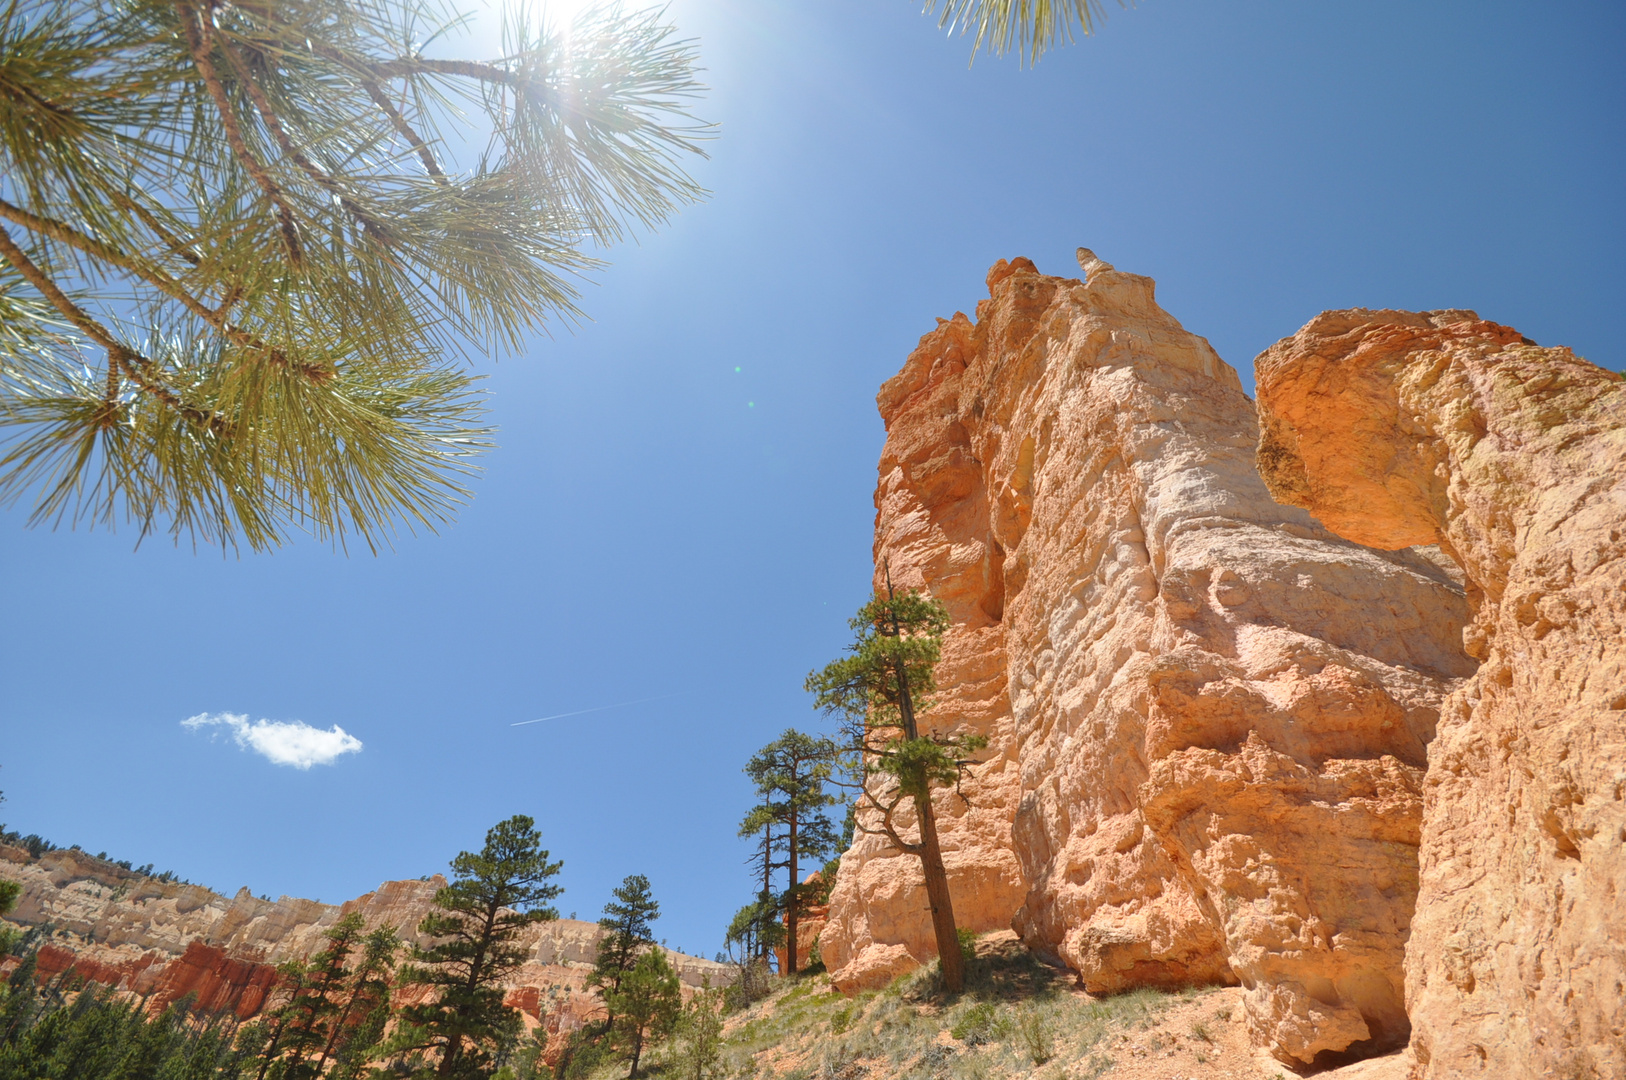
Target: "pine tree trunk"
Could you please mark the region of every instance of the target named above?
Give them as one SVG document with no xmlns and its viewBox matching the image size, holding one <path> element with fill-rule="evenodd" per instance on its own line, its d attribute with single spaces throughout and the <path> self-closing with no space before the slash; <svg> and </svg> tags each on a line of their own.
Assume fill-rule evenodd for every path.
<svg viewBox="0 0 1626 1080">
<path fill-rule="evenodd" d="M 937 834 L 929 784 L 923 775 L 918 778 L 917 790 L 923 793 L 913 797 L 921 840 L 920 856 L 945 989 L 951 993 L 959 993 L 964 987 L 964 965 L 959 946 L 948 881 Z M 896 671 L 900 715 L 906 738 L 912 740 L 919 735 L 906 671 L 900 666 Z"/>
<path fill-rule="evenodd" d="M 283 1029 L 286 1021 L 279 1019 L 267 1047 L 262 1051 L 263 1057 L 255 1080 L 264 1080 L 269 1066 L 275 1058 Z"/>
<path fill-rule="evenodd" d="M 771 879 L 772 861 L 771 832 L 772 822 L 764 826 L 765 837 L 764 844 L 764 876 L 763 899 L 764 904 L 771 896 Z M 759 934 L 758 950 L 765 969 L 769 962 L 770 949 L 766 923 L 761 923 L 762 930 Z"/>
<path fill-rule="evenodd" d="M 922 848 L 920 856 L 945 989 L 951 993 L 958 993 L 964 988 L 964 963 L 959 944 L 947 875 L 937 834 L 934 811 L 929 795 L 914 798 Z"/>
<path fill-rule="evenodd" d="M 787 896 L 787 975 L 794 975 L 798 969 L 798 960 L 797 943 L 799 897 L 797 891 L 798 878 L 797 835 L 797 819 L 793 812 L 789 822 L 788 864 L 790 881 L 790 886 Z"/>
</svg>

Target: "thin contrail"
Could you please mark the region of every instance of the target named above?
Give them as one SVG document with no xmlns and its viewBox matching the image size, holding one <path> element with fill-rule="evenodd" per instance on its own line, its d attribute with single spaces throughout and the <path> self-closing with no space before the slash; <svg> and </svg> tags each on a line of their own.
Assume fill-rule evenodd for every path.
<svg viewBox="0 0 1626 1080">
<path fill-rule="evenodd" d="M 509 726 L 522 726 L 551 720 L 576 716 L 628 706 L 683 695 L 690 691 L 679 691 L 671 693 L 602 706 L 560 714 L 556 714 L 541 718 L 513 723 Z"/>
</svg>

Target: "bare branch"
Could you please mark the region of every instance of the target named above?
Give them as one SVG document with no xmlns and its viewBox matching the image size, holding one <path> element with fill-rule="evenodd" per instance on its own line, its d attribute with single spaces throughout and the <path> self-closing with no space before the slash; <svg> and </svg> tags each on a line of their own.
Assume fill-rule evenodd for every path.
<svg viewBox="0 0 1626 1080">
<path fill-rule="evenodd" d="M 883 804 L 879 797 L 866 787 L 863 793 L 870 803 L 870 808 L 881 814 L 881 829 L 871 829 L 855 819 L 854 825 L 857 830 L 869 835 L 885 835 L 903 854 L 918 855 L 924 850 L 924 845 L 919 843 L 911 843 L 902 839 L 892 821 L 894 813 L 905 796 L 901 789 L 891 802 Z"/>
</svg>

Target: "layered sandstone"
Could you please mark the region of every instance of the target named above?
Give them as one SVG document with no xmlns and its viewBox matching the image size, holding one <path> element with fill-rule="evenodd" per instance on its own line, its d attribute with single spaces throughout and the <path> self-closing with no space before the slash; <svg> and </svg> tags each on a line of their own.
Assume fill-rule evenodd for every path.
<svg viewBox="0 0 1626 1080">
<path fill-rule="evenodd" d="M 385 882 L 375 891 L 336 906 L 285 896 L 274 902 L 253 897 L 245 887 L 230 899 L 201 886 L 160 882 L 71 849 L 48 852 L 35 861 L 22 849 L 0 845 L 0 876 L 24 885 L 16 907 L 7 917 L 20 925 L 47 927 L 52 932 L 38 954 L 39 971 L 47 977 L 72 968 L 81 976 L 144 997 L 155 1010 L 192 992 L 205 1011 L 231 1011 L 241 1018 L 251 1017 L 266 1005 L 277 983 L 276 964 L 306 957 L 326 946 L 325 932 L 347 913 L 360 912 L 367 927 L 393 926 L 407 944 L 422 942 L 417 929 L 444 877 Z M 529 1025 L 544 1024 L 552 1031 L 573 1030 L 600 1006 L 596 994 L 586 986 L 602 932 L 596 923 L 562 919 L 527 927 L 522 941 L 531 956 L 507 981 L 507 1003 L 522 1010 Z M 687 987 L 727 984 L 731 970 L 728 966 L 672 952 L 669 956 Z"/>
<path fill-rule="evenodd" d="M 983 931 L 1014 926 L 1028 945 L 1071 966 L 1095 993 L 1143 985 L 1242 981 L 1252 1035 L 1288 1063 L 1324 1063 L 1405 1043 L 1403 951 L 1415 902 L 1423 772 L 1442 697 L 1475 667 L 1460 645 L 1467 601 L 1439 552 L 1377 552 L 1334 536 L 1301 510 L 1274 501 L 1253 467 L 1257 418 L 1234 370 L 1156 304 L 1151 279 L 1120 272 L 1082 251 L 1087 281 L 1041 276 L 1026 259 L 995 265 L 976 319 L 940 320 L 877 398 L 887 430 L 877 493 L 876 566 L 900 585 L 926 588 L 953 616 L 928 727 L 986 734 L 991 746 L 960 796 L 944 791 L 935 803 L 959 923 Z M 918 863 L 866 836 L 844 856 L 820 947 L 840 987 L 873 985 L 934 956 Z"/>
<path fill-rule="evenodd" d="M 1420 891 L 1405 971 L 1415 1053 L 1424 1076 L 1626 1077 L 1626 382 L 1561 348 L 1543 348 L 1468 311 L 1405 312 L 1357 310 L 1325 313 L 1257 358 L 1263 430 L 1259 467 L 1278 498 L 1307 508 L 1340 535 L 1380 547 L 1437 543 L 1464 568 L 1473 612 L 1466 645 L 1483 667 L 1445 703 L 1425 782 Z"/>
</svg>

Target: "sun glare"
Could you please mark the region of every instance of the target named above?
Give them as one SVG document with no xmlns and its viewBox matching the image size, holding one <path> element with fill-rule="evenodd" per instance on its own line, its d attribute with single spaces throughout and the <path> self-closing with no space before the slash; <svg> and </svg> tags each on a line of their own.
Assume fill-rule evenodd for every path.
<svg viewBox="0 0 1626 1080">
<path fill-rule="evenodd" d="M 539 19 L 562 29 L 567 28 L 576 17 L 584 11 L 595 6 L 604 6 L 603 0 L 537 0 L 534 10 Z"/>
</svg>

